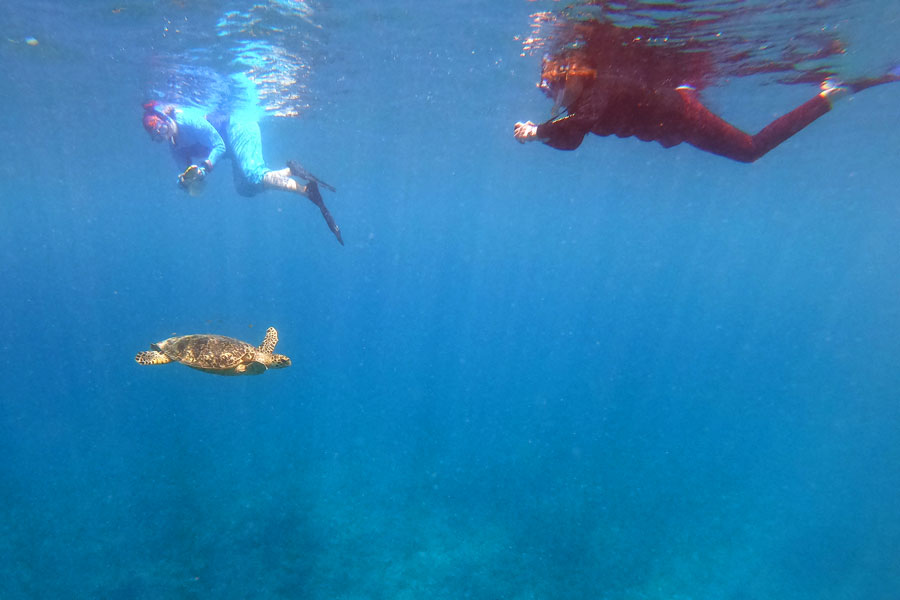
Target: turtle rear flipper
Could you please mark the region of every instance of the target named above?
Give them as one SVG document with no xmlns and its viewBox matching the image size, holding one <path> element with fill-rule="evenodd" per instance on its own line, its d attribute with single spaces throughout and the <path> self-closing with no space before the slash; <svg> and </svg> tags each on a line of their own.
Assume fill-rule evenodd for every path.
<svg viewBox="0 0 900 600">
<path fill-rule="evenodd" d="M 263 341 L 258 348 L 261 352 L 272 353 L 278 341 L 278 337 L 276 329 L 273 327 L 268 327 L 265 337 Z"/>
<path fill-rule="evenodd" d="M 171 362 L 170 358 L 164 354 L 153 349 L 152 351 L 147 351 L 139 352 L 135 357 L 136 362 L 142 365 L 154 365 L 165 364 Z"/>
</svg>

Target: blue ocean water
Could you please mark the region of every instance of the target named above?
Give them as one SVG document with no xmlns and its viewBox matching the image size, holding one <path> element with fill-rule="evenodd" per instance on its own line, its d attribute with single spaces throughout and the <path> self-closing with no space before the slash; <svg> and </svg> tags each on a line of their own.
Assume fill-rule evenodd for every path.
<svg viewBox="0 0 900 600">
<path fill-rule="evenodd" d="M 6 356 L 0 417 L 0 598 L 630 599 L 894 599 L 900 597 L 900 369 L 900 262 L 897 187 L 900 86 L 883 86 L 855 96 L 753 165 L 737 164 L 692 148 L 592 137 L 573 153 L 513 141 L 513 122 L 546 119 L 550 106 L 536 89 L 541 55 L 521 50 L 537 11 L 560 9 L 559 2 L 389 1 L 374 3 L 6 2 L 0 12 L 0 132 L 0 275 L 0 343 Z M 172 159 L 141 130 L 141 102 L 173 93 L 201 104 L 228 96 L 221 74 L 250 73 L 269 93 L 262 125 L 266 157 L 274 166 L 294 157 L 338 190 L 325 196 L 347 246 L 338 246 L 312 204 L 285 194 L 238 197 L 226 168 L 213 172 L 204 195 L 192 198 L 177 188 Z M 257 343 L 273 324 L 294 366 L 257 377 L 219 378 L 176 365 L 140 367 L 133 354 L 172 334 L 220 333 Z M 861 74 L 891 65 L 900 10 L 890 1 L 842 4 L 835 26 L 848 43 L 847 69 Z M 816 90 L 733 79 L 707 91 L 716 111 L 753 132 Z"/>
</svg>

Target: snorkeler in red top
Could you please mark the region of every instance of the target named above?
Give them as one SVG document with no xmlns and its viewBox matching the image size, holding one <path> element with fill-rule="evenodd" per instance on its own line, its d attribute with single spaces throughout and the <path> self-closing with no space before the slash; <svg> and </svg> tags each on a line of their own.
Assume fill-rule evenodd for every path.
<svg viewBox="0 0 900 600">
<path fill-rule="evenodd" d="M 696 56 L 682 52 L 681 58 L 694 65 L 678 69 L 678 54 L 655 48 L 632 46 L 615 39 L 615 33 L 603 48 L 567 50 L 544 60 L 540 87 L 554 102 L 554 118 L 540 125 L 528 121 L 515 123 L 514 134 L 519 142 L 540 141 L 556 149 L 575 150 L 588 132 L 602 136 L 635 137 L 644 141 L 656 141 L 666 148 L 685 142 L 705 151 L 746 163 L 755 161 L 829 111 L 837 97 L 876 85 L 900 80 L 897 70 L 882 77 L 859 80 L 842 84 L 830 78 L 821 83 L 821 92 L 792 111 L 775 120 L 755 135 L 745 133 L 711 112 L 700 101 L 698 89 L 702 87 L 706 73 Z M 556 117 L 560 108 L 565 108 L 565 116 Z M 679 81 L 672 79 L 679 76 L 686 78 Z"/>
</svg>

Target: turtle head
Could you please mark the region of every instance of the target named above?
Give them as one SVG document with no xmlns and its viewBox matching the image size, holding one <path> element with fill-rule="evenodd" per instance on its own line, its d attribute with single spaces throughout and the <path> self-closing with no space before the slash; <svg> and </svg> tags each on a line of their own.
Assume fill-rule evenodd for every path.
<svg viewBox="0 0 900 600">
<path fill-rule="evenodd" d="M 284 355 L 278 354 L 272 354 L 268 362 L 268 368 L 273 369 L 283 368 L 291 366 L 291 362 L 290 358 Z"/>
</svg>

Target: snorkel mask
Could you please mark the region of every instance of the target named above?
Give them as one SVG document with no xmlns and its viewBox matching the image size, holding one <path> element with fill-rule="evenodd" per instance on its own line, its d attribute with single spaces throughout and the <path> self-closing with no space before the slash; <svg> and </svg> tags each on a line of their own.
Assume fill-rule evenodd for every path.
<svg viewBox="0 0 900 600">
<path fill-rule="evenodd" d="M 176 126 L 173 119 L 168 115 L 156 108 L 157 102 L 153 101 L 144 104 L 145 113 L 143 117 L 143 125 L 153 141 L 159 142 L 168 141 L 174 144 L 174 137 L 176 130 Z"/>
<path fill-rule="evenodd" d="M 554 103 L 551 114 L 554 119 L 558 116 L 562 108 L 567 108 L 579 98 L 586 82 L 596 77 L 596 70 L 587 66 L 571 57 L 552 58 L 545 55 L 542 70 L 542 79 L 538 86 Z"/>
</svg>

